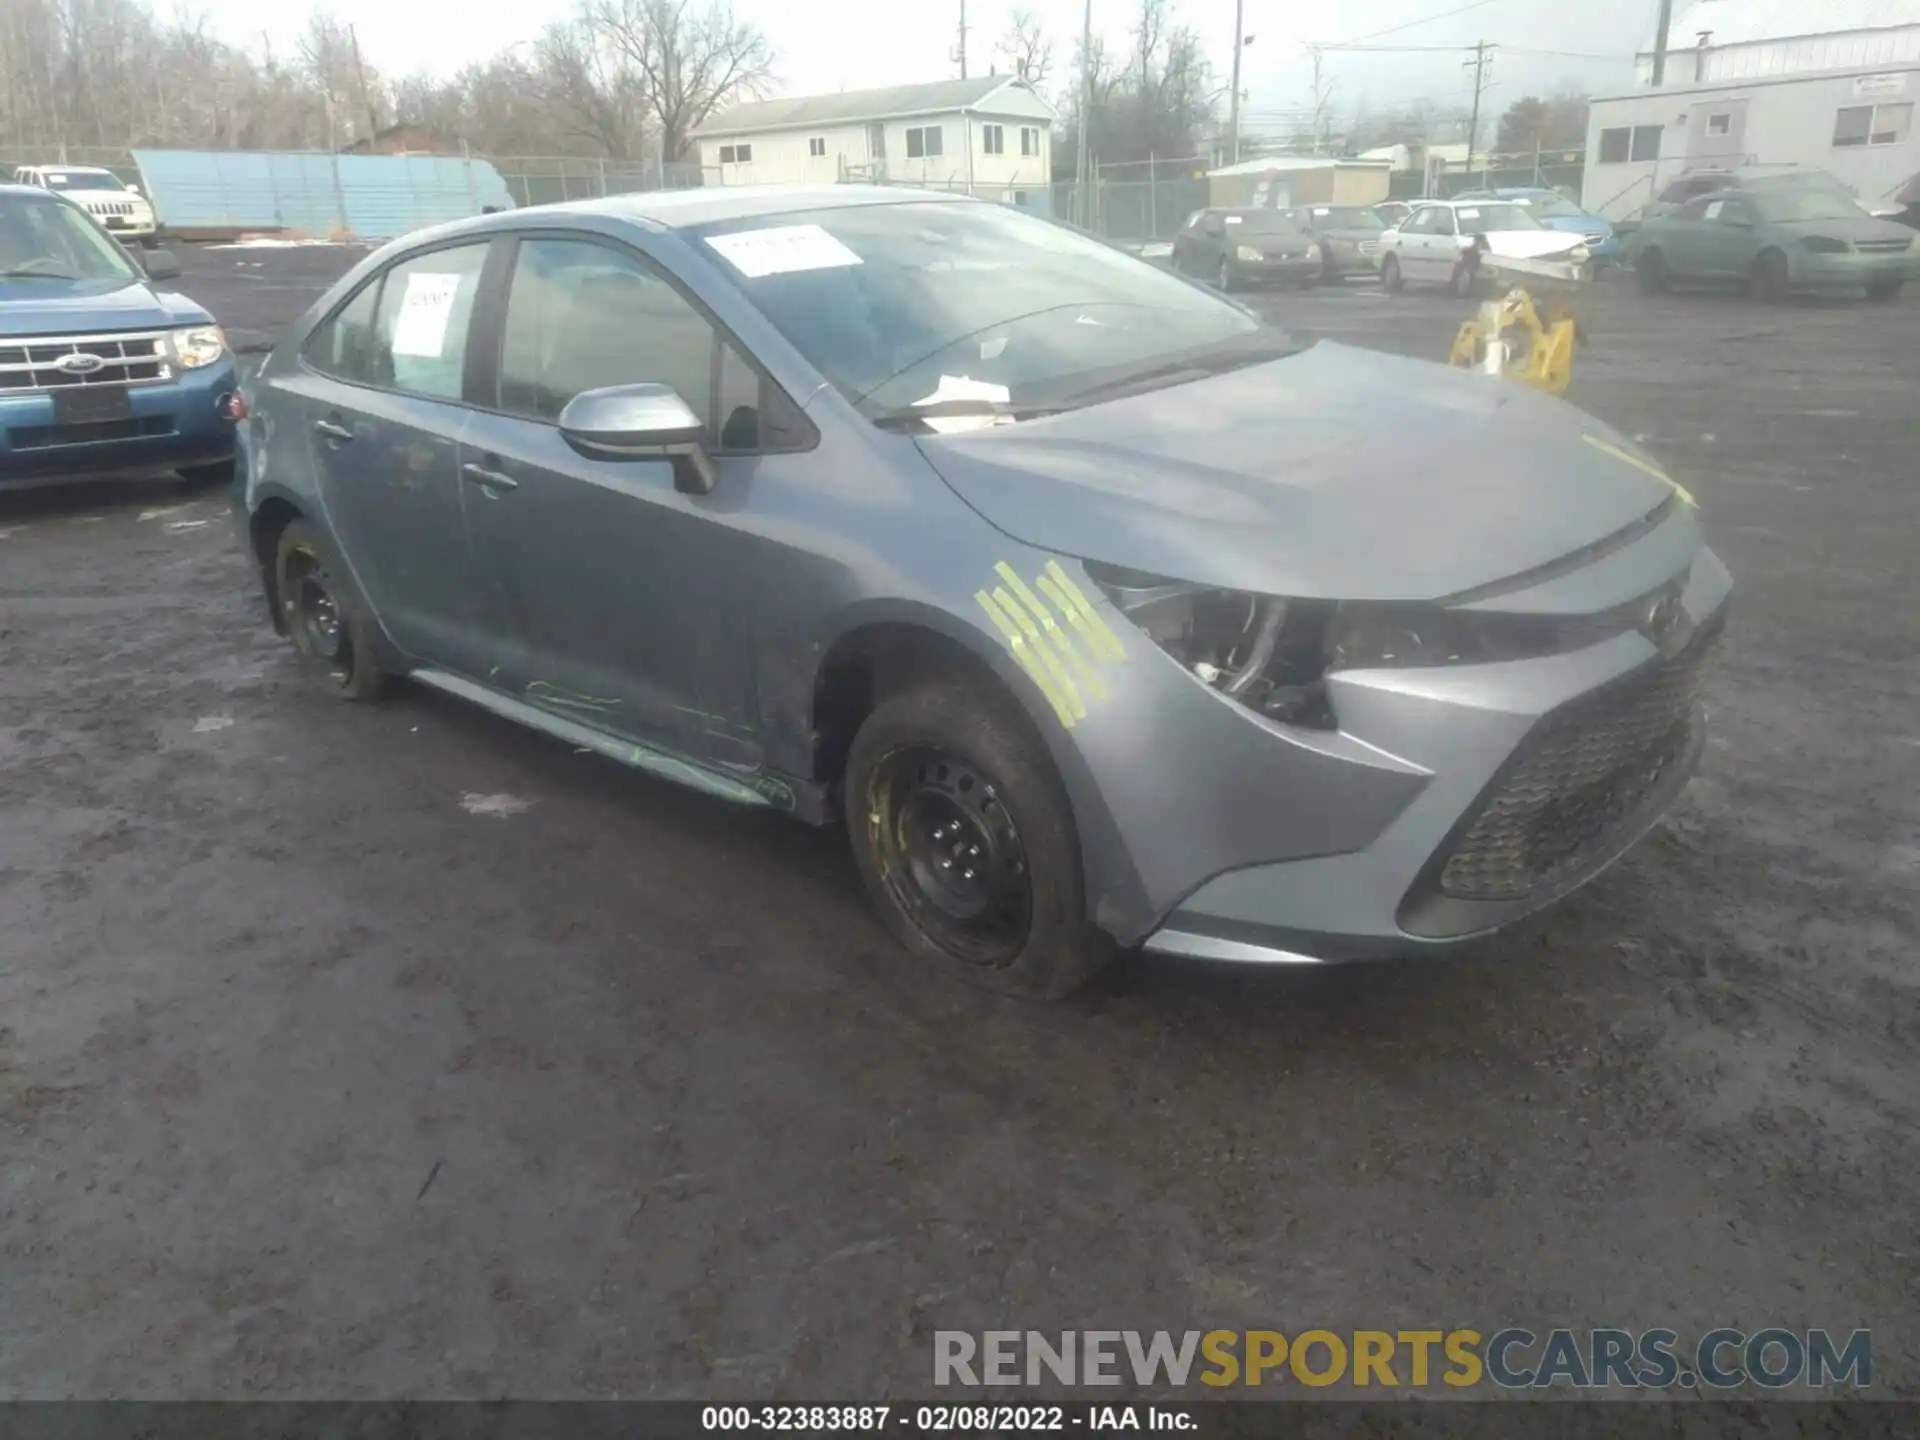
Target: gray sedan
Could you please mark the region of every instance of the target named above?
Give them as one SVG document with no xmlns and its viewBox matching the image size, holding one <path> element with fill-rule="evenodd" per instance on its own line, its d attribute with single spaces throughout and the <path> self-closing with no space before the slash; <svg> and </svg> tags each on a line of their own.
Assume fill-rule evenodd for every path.
<svg viewBox="0 0 1920 1440">
<path fill-rule="evenodd" d="M 1920 241 L 1909 228 L 1874 217 L 1853 198 L 1821 189 L 1722 192 L 1696 198 L 1672 214 L 1648 220 L 1630 236 L 1624 252 L 1644 291 L 1654 294 L 1673 282 L 1744 285 L 1763 298 L 1777 302 L 1795 291 L 1861 291 L 1876 300 L 1893 300 L 1908 281 L 1920 276 Z"/>
<path fill-rule="evenodd" d="M 1085 981 L 1116 945 L 1193 958 L 1273 964 L 1435 952 L 1536 910 L 1592 877 L 1649 828 L 1684 784 L 1703 742 L 1696 697 L 1731 589 L 1684 492 L 1625 437 L 1555 399 L 1458 370 L 1280 334 L 1212 291 L 1009 207 L 893 188 L 829 186 L 664 192 L 488 216 L 405 237 L 366 259 L 295 324 L 249 386 L 237 511 L 273 619 L 318 687 L 367 700 L 398 674 L 653 775 L 818 825 L 844 821 L 855 865 L 887 927 L 919 961 L 1009 993 L 1057 997 Z"/>
</svg>

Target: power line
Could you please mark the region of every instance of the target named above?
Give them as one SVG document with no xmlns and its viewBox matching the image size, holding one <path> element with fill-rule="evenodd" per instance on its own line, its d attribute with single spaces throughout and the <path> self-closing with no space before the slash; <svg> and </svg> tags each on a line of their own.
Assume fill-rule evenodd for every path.
<svg viewBox="0 0 1920 1440">
<path fill-rule="evenodd" d="M 1473 0 L 1468 4 L 1457 8 L 1418 18 L 1365 35 L 1356 37 L 1351 41 L 1335 45 L 1329 45 L 1323 48 L 1344 48 L 1356 42 L 1370 40 L 1470 12 L 1498 2 L 1498 0 Z"/>
</svg>

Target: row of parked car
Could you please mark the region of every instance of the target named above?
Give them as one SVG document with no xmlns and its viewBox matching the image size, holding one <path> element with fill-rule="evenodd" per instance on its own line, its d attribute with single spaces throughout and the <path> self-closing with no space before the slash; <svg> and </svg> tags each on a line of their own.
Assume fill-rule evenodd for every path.
<svg viewBox="0 0 1920 1440">
<path fill-rule="evenodd" d="M 1374 206 L 1313 205 L 1282 209 L 1217 207 L 1194 212 L 1176 235 L 1166 258 L 1180 272 L 1207 278 L 1224 290 L 1262 283 L 1315 284 L 1374 274 L 1393 292 L 1410 283 L 1444 285 L 1467 296 L 1488 267 L 1504 262 L 1535 274 L 1593 275 L 1617 266 L 1632 270 L 1644 290 L 1654 294 L 1674 284 L 1743 284 L 1764 299 L 1779 300 L 1794 292 L 1864 291 L 1872 300 L 1891 300 L 1920 273 L 1920 238 L 1911 227 L 1871 213 L 1840 181 L 1820 170 L 1748 172 L 1728 170 L 1695 175 L 1687 199 L 1655 208 L 1633 227 L 1618 227 L 1547 188 L 1523 187 L 1471 191 L 1443 200 L 1386 201 Z"/>
</svg>

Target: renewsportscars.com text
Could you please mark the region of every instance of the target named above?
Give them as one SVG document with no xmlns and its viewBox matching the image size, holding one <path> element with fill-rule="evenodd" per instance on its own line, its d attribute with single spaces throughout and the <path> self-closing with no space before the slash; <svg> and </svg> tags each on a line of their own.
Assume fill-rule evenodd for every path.
<svg viewBox="0 0 1920 1440">
<path fill-rule="evenodd" d="M 1485 1334 L 1477 1330 L 1231 1331 L 935 1331 L 933 1383 L 942 1387 L 1162 1385 L 1173 1387 L 1346 1386 L 1353 1389 L 1493 1386 L 1505 1389 L 1700 1388 L 1726 1391 L 1749 1384 L 1768 1389 L 1846 1385 L 1863 1389 L 1872 1383 L 1871 1334 L 1857 1329 L 1839 1337 L 1823 1329 L 1713 1329 L 1686 1345 L 1672 1329 L 1554 1329 L 1541 1334 L 1511 1326 Z"/>
</svg>

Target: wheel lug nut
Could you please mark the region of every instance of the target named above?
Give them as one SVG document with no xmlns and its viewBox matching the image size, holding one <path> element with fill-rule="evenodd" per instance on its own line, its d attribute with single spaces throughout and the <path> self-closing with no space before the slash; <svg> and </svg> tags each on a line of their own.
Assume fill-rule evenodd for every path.
<svg viewBox="0 0 1920 1440">
<path fill-rule="evenodd" d="M 970 881 L 975 878 L 975 871 L 968 869 L 963 872 L 963 879 Z"/>
</svg>

